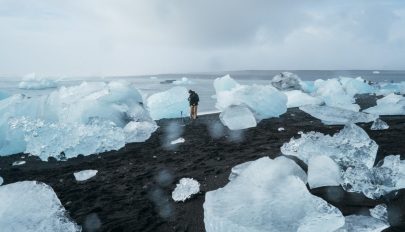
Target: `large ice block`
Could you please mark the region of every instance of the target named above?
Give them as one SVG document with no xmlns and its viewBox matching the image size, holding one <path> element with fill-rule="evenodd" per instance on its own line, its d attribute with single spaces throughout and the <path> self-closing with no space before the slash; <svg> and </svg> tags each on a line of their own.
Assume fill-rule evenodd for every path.
<svg viewBox="0 0 405 232">
<path fill-rule="evenodd" d="M 319 105 L 323 103 L 323 100 L 319 98 L 315 97 L 312 96 L 299 90 L 293 90 L 289 91 L 285 91 L 284 93 L 287 95 L 288 99 L 287 106 L 288 108 L 304 106 L 305 105 Z"/>
<path fill-rule="evenodd" d="M 150 112 L 151 117 L 155 120 L 166 118 L 177 118 L 184 117 L 189 115 L 189 107 L 188 98 L 189 96 L 188 91 L 185 87 L 177 86 L 165 91 L 153 94 L 147 98 L 147 106 Z"/>
<path fill-rule="evenodd" d="M 256 120 L 253 114 L 247 107 L 243 106 L 231 106 L 222 111 L 219 117 L 220 117 L 221 122 L 231 130 L 237 130 L 250 128 L 256 126 Z"/>
</svg>

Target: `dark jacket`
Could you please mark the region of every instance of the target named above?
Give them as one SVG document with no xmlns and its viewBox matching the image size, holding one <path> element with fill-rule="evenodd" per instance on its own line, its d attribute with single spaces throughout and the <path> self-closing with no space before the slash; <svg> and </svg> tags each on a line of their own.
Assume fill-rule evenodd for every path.
<svg viewBox="0 0 405 232">
<path fill-rule="evenodd" d="M 189 96 L 188 100 L 190 104 L 190 106 L 193 105 L 198 105 L 199 99 L 199 97 L 197 93 L 193 91 L 192 91 Z"/>
</svg>

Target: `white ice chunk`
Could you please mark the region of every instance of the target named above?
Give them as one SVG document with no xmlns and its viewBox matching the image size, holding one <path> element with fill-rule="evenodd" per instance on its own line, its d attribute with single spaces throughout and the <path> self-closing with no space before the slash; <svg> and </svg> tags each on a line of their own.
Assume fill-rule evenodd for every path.
<svg viewBox="0 0 405 232">
<path fill-rule="evenodd" d="M 177 139 L 170 142 L 171 145 L 182 143 L 186 142 L 185 141 L 185 139 L 181 137 Z"/>
<path fill-rule="evenodd" d="M 390 225 L 386 222 L 369 216 L 357 215 L 350 215 L 345 217 L 345 225 L 337 232 L 380 232 L 386 228 L 390 227 L 388 226 Z"/>
<path fill-rule="evenodd" d="M 377 105 L 364 110 L 364 112 L 370 113 L 378 115 L 405 115 L 405 97 L 404 97 L 400 95 L 393 94 L 391 94 L 381 99 L 377 100 Z"/>
<path fill-rule="evenodd" d="M 233 107 L 229 107 L 222 112 L 221 113 L 219 117 L 220 117 L 221 122 L 231 130 L 237 130 L 249 128 L 257 126 L 255 118 L 253 114 L 247 107 L 241 106 L 231 106 Z"/>
<path fill-rule="evenodd" d="M 279 90 L 300 90 L 302 89 L 301 82 L 302 82 L 300 78 L 295 74 L 290 72 L 283 72 L 273 77 L 272 81 L 271 79 L 271 84 L 276 88 Z"/>
<path fill-rule="evenodd" d="M 58 86 L 57 85 L 56 81 L 48 79 L 46 79 L 36 76 L 35 73 L 31 73 L 33 74 L 29 74 L 24 77 L 22 82 L 19 83 L 18 87 L 21 89 L 28 89 L 35 90 L 51 88 L 55 88 Z"/>
<path fill-rule="evenodd" d="M 230 75 L 228 75 L 218 78 L 216 78 L 213 83 L 215 91 L 218 93 L 218 92 L 229 91 L 239 86 L 239 82 L 238 84 Z"/>
<path fill-rule="evenodd" d="M 294 231 L 334 231 L 344 225 L 344 218 L 340 211 L 322 199 L 310 194 L 303 180 L 305 173 L 294 161 L 284 157 L 279 157 L 273 160 L 265 157 L 249 163 L 251 164 L 239 168 L 239 174 L 233 177 L 231 181 L 224 187 L 206 193 L 205 201 L 203 206 L 204 210 L 204 221 L 206 232 L 221 232 L 228 231 L 237 232 L 242 231 L 246 232 L 251 231 L 257 232 L 266 231 L 285 232 Z"/>
<path fill-rule="evenodd" d="M 27 162 L 25 161 L 16 161 L 12 163 L 12 166 L 16 166 L 23 165 Z"/>
<path fill-rule="evenodd" d="M 0 175 L 0 187 L 4 182 L 4 181 L 2 177 Z"/>
<path fill-rule="evenodd" d="M 288 99 L 287 106 L 288 108 L 304 106 L 305 105 L 319 105 L 323 103 L 323 101 L 322 99 L 311 96 L 310 95 L 305 93 L 300 90 L 291 90 L 293 91 L 289 91 L 283 92 L 287 95 Z"/>
<path fill-rule="evenodd" d="M 389 125 L 385 122 L 382 120 L 378 118 L 377 118 L 373 123 L 371 127 L 371 130 L 384 130 L 389 128 Z"/>
<path fill-rule="evenodd" d="M 278 131 L 280 132 L 286 130 L 282 127 L 278 128 Z"/>
<path fill-rule="evenodd" d="M 353 96 L 357 94 L 361 94 L 372 93 L 376 90 L 373 86 L 369 85 L 369 82 L 360 77 L 355 78 L 341 77 L 340 76 L 339 80 L 346 93 L 350 96 Z"/>
<path fill-rule="evenodd" d="M 325 125 L 344 125 L 350 123 L 371 122 L 377 119 L 378 117 L 377 115 L 360 112 L 357 112 L 340 108 L 333 107 L 327 106 L 308 105 L 304 106 L 301 106 L 299 109 L 322 121 Z"/>
<path fill-rule="evenodd" d="M 373 208 L 368 211 L 370 211 L 370 215 L 375 218 L 380 220 L 388 222 L 388 216 L 387 205 L 385 204 L 381 204 L 377 205 Z"/>
<path fill-rule="evenodd" d="M 151 117 L 155 120 L 166 118 L 179 118 L 183 116 L 188 115 L 189 109 L 188 96 L 189 98 L 188 90 L 184 87 L 177 86 L 179 87 L 174 87 L 166 91 L 153 94 L 147 100 L 147 105 L 150 112 Z"/>
<path fill-rule="evenodd" d="M 95 176 L 98 172 L 98 170 L 82 170 L 84 171 L 74 172 L 74 176 L 77 182 L 78 181 L 84 181 L 89 179 Z"/>
<path fill-rule="evenodd" d="M 81 231 L 81 229 L 77 224 L 66 217 L 67 213 L 57 196 L 51 187 L 45 184 L 32 181 L 24 181 L 0 186 L 0 225 L 1 231 L 47 232 L 63 231 L 66 232 L 74 232 Z"/>
<path fill-rule="evenodd" d="M 249 162 L 245 162 L 237 165 L 232 168 L 231 171 L 230 176 L 227 178 L 231 181 L 233 180 L 243 172 L 248 166 L 254 162 L 255 161 L 247 161 Z"/>
<path fill-rule="evenodd" d="M 308 164 L 308 183 L 311 188 L 316 188 L 326 186 L 339 186 L 341 182 L 341 172 L 339 166 L 329 157 L 325 155 L 320 155 L 316 156 L 313 156 L 309 159 Z"/>
<path fill-rule="evenodd" d="M 158 127 L 155 122 L 144 121 L 140 122 L 130 121 L 123 129 L 126 139 L 125 138 L 126 143 L 142 142 L 145 141 L 150 138 L 151 135 Z"/>
<path fill-rule="evenodd" d="M 291 138 L 290 142 L 284 144 L 281 148 L 282 153 L 286 155 L 292 155 L 297 157 L 308 164 L 309 159 L 313 156 L 320 155 L 324 155 L 328 156 L 337 163 L 340 167 L 344 167 L 364 165 L 369 168 L 373 167 L 378 149 L 378 146 L 375 141 L 371 140 L 365 131 L 361 128 L 354 124 L 348 124 L 341 131 L 332 136 L 323 134 L 318 132 L 309 132 L 301 135 L 301 138 L 296 138 L 298 139 Z"/>
<path fill-rule="evenodd" d="M 200 183 L 192 178 L 182 178 L 176 186 L 176 187 L 172 193 L 172 197 L 174 201 L 181 201 L 183 202 L 188 199 L 194 194 L 198 193 L 200 190 Z"/>
</svg>

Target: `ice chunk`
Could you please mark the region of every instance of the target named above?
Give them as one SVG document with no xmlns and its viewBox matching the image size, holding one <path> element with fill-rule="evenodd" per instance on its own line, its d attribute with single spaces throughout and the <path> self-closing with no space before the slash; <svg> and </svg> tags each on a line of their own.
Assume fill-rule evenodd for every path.
<svg viewBox="0 0 405 232">
<path fill-rule="evenodd" d="M 323 134 L 318 132 L 309 132 L 301 135 L 301 138 L 296 139 L 292 138 L 289 142 L 284 144 L 281 148 L 282 154 L 295 156 L 308 164 L 309 159 L 313 156 L 320 155 L 325 155 L 331 158 L 343 169 L 350 166 L 359 166 L 364 165 L 369 168 L 373 167 L 378 149 L 378 146 L 375 141 L 371 140 L 365 131 L 361 128 L 354 124 L 348 124 L 341 131 L 332 136 Z"/>
<path fill-rule="evenodd" d="M 6 93 L 7 92 L 0 91 L 0 100 L 2 100 L 6 98 L 10 97 L 10 94 Z"/>
<path fill-rule="evenodd" d="M 35 90 L 51 88 L 55 88 L 57 87 L 57 83 L 54 80 L 46 79 L 36 76 L 35 73 L 31 73 L 33 74 L 29 74 L 24 77 L 22 82 L 19 83 L 18 87 L 21 89 L 28 89 Z"/>
<path fill-rule="evenodd" d="M 185 141 L 185 139 L 181 137 L 177 139 L 170 142 L 171 145 L 182 143 L 186 142 Z"/>
<path fill-rule="evenodd" d="M 173 84 L 178 85 L 183 85 L 194 84 L 193 82 L 186 77 L 183 77 L 179 80 L 173 81 Z"/>
<path fill-rule="evenodd" d="M 373 123 L 371 127 L 371 130 L 384 130 L 389 128 L 389 125 L 385 122 L 382 120 L 378 118 L 377 118 Z"/>
<path fill-rule="evenodd" d="M 32 181 L 24 181 L 0 186 L 0 227 L 2 231 L 15 231 L 34 232 L 38 231 L 45 232 L 53 232 L 57 231 L 72 232 L 81 231 L 81 228 L 77 224 L 66 217 L 67 213 L 57 196 L 51 187 L 45 184 Z"/>
<path fill-rule="evenodd" d="M 361 94 L 372 93 L 376 90 L 373 86 L 369 85 L 369 82 L 360 77 L 355 78 L 341 77 L 340 76 L 339 80 L 346 93 L 350 96 L 353 96 L 357 94 Z"/>
<path fill-rule="evenodd" d="M 125 142 L 128 143 L 141 142 L 145 141 L 150 138 L 151 135 L 158 127 L 155 122 L 145 121 L 140 122 L 130 121 L 123 129 L 125 136 Z"/>
<path fill-rule="evenodd" d="M 200 190 L 200 185 L 197 181 L 192 178 L 182 178 L 176 186 L 175 190 L 172 193 L 172 197 L 174 201 L 181 201 L 183 202 L 188 199 L 194 194 L 198 193 Z"/>
<path fill-rule="evenodd" d="M 0 175 L 0 187 L 4 182 L 4 181 L 2 177 Z"/>
<path fill-rule="evenodd" d="M 229 177 L 227 178 L 231 181 L 233 180 L 243 172 L 248 166 L 254 162 L 255 161 L 247 161 L 249 162 L 242 163 L 235 166 L 231 169 L 231 172 Z"/>
<path fill-rule="evenodd" d="M 400 95 L 393 94 L 391 94 L 381 99 L 377 100 L 377 105 L 364 110 L 364 112 L 370 113 L 378 115 L 405 115 L 405 97 L 404 97 Z"/>
<path fill-rule="evenodd" d="M 313 156 L 309 159 L 308 164 L 308 183 L 311 188 L 316 188 L 326 186 L 339 186 L 341 182 L 341 172 L 339 167 L 330 157 L 323 155 L 319 155 L 317 156 Z"/>
<path fill-rule="evenodd" d="M 282 127 L 278 128 L 278 131 L 280 132 L 286 130 Z"/>
<path fill-rule="evenodd" d="M 77 182 L 78 181 L 84 181 L 89 179 L 93 177 L 97 174 L 98 170 L 82 170 L 84 171 L 74 172 L 74 176 Z"/>
<path fill-rule="evenodd" d="M 297 75 L 290 72 L 283 72 L 273 77 L 272 81 L 271 79 L 271 84 L 276 88 L 279 90 L 300 90 L 302 89 L 301 82 L 302 82 L 300 78 Z"/>
<path fill-rule="evenodd" d="M 380 74 L 380 71 L 374 70 L 376 71 L 371 72 L 374 74 Z"/>
<path fill-rule="evenodd" d="M 357 215 L 350 215 L 345 217 L 345 225 L 337 232 L 380 232 L 386 228 L 390 227 L 388 226 L 390 225 L 386 222 L 369 216 Z"/>
<path fill-rule="evenodd" d="M 312 195 L 309 193 L 303 180 L 305 173 L 294 161 L 284 157 L 279 157 L 273 160 L 265 157 L 252 162 L 248 165 L 239 168 L 239 174 L 232 179 L 225 187 L 212 191 L 206 193 L 205 201 L 203 206 L 204 210 L 204 221 L 206 232 L 225 231 L 231 231 L 235 232 L 242 231 L 278 231 L 282 232 L 297 231 L 334 231 L 344 225 L 344 218 L 339 210 L 322 199 Z"/>
<path fill-rule="evenodd" d="M 288 108 L 304 106 L 305 105 L 319 105 L 323 103 L 324 102 L 320 99 L 315 97 L 313 97 L 299 90 L 291 90 L 293 91 L 289 91 L 283 92 L 287 95 L 288 99 L 287 106 Z"/>
<path fill-rule="evenodd" d="M 388 222 L 388 218 L 387 205 L 385 204 L 380 204 L 374 207 L 375 208 L 370 209 L 370 215 L 375 218 L 383 221 Z"/>
<path fill-rule="evenodd" d="M 222 123 L 230 129 L 233 130 L 237 130 L 249 128 L 257 126 L 255 118 L 253 114 L 247 107 L 241 106 L 231 106 L 224 110 L 219 116 Z"/>
<path fill-rule="evenodd" d="M 12 166 L 16 166 L 23 165 L 27 162 L 25 161 L 16 161 L 12 163 Z"/>
<path fill-rule="evenodd" d="M 377 119 L 378 117 L 377 115 L 360 112 L 357 112 L 340 108 L 333 107 L 327 106 L 307 105 L 299 107 L 299 109 L 322 121 L 325 125 L 344 125 L 350 123 L 371 122 Z"/>
<path fill-rule="evenodd" d="M 183 116 L 188 115 L 189 109 L 188 96 L 189 98 L 188 90 L 184 87 L 178 86 L 163 92 L 156 93 L 150 96 L 147 100 L 147 105 L 151 116 L 154 120 L 158 120 L 164 118 L 179 118 Z"/>
<path fill-rule="evenodd" d="M 277 117 L 286 112 L 287 108 L 286 106 L 287 102 L 287 98 L 285 94 L 279 91 L 270 85 L 254 85 L 250 86 L 246 85 L 240 85 L 228 76 L 217 78 L 214 82 L 214 86 L 217 91 L 216 94 L 217 97 L 216 108 L 222 111 L 231 106 L 236 106 L 243 105 L 249 108 L 255 116 L 256 120 L 260 120 L 273 117 Z"/>
<path fill-rule="evenodd" d="M 376 92 L 377 95 L 388 95 L 394 93 L 401 94 L 405 94 L 405 82 L 403 81 L 404 82 L 394 83 L 382 83 L 378 85 L 379 89 Z"/>
</svg>

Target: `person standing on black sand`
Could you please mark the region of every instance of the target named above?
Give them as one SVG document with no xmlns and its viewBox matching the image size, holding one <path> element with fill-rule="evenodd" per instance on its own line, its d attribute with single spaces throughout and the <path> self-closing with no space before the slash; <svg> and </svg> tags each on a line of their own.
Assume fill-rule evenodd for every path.
<svg viewBox="0 0 405 232">
<path fill-rule="evenodd" d="M 189 90 L 189 96 L 188 100 L 190 105 L 190 118 L 195 120 L 197 117 L 197 110 L 199 99 L 199 97 L 197 93 L 192 90 Z"/>
</svg>

